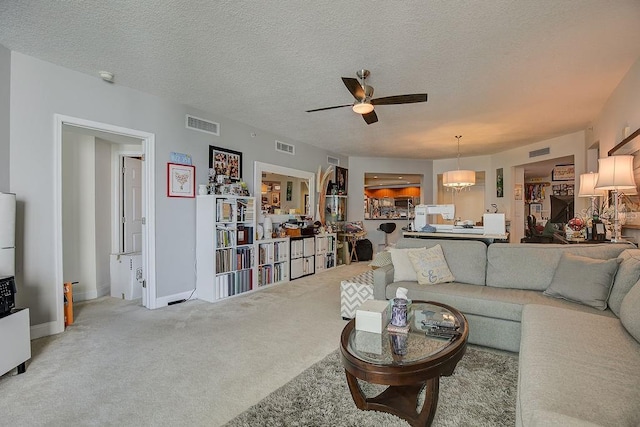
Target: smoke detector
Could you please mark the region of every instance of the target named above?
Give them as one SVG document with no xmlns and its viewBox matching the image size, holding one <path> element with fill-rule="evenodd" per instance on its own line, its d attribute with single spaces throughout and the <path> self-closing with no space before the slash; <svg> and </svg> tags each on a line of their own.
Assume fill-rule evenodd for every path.
<svg viewBox="0 0 640 427">
<path fill-rule="evenodd" d="M 103 80 L 107 82 L 112 83 L 114 82 L 114 74 L 110 72 L 106 71 L 99 71 L 99 75 Z"/>
</svg>

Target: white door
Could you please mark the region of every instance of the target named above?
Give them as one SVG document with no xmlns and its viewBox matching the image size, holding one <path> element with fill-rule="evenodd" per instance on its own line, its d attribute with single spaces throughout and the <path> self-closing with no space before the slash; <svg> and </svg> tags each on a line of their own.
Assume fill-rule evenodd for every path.
<svg viewBox="0 0 640 427">
<path fill-rule="evenodd" d="M 123 216 L 122 220 L 123 228 L 123 245 L 122 249 L 123 253 L 142 252 L 142 162 L 139 158 L 131 157 L 123 157 Z"/>
</svg>

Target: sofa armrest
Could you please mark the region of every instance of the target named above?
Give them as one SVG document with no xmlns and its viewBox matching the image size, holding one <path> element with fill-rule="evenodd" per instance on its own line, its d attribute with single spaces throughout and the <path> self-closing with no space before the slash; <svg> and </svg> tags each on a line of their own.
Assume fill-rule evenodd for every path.
<svg viewBox="0 0 640 427">
<path fill-rule="evenodd" d="M 392 283 L 394 278 L 394 269 L 393 265 L 388 265 L 378 268 L 373 271 L 374 283 L 374 290 L 373 295 L 375 300 L 386 300 L 386 289 L 387 285 Z"/>
</svg>

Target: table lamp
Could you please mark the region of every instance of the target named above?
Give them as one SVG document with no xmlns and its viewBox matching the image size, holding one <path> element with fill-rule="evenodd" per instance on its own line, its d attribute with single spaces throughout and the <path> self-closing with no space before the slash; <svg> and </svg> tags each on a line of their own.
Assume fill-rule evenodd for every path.
<svg viewBox="0 0 640 427">
<path fill-rule="evenodd" d="M 612 242 L 618 242 L 622 241 L 621 236 L 620 224 L 618 214 L 618 192 L 622 190 L 631 190 L 636 188 L 636 185 L 633 174 L 633 155 L 619 155 L 598 159 L 599 168 L 597 181 L 595 187 L 596 190 L 611 190 L 613 194 L 614 213 Z"/>
<path fill-rule="evenodd" d="M 594 189 L 598 179 L 598 173 L 589 172 L 591 173 L 581 174 L 580 177 L 580 184 L 578 197 L 591 197 L 591 216 L 593 219 L 597 219 L 599 215 L 598 206 L 596 200 L 597 197 L 603 196 L 603 191 L 598 190 Z M 587 211 L 587 215 L 590 213 Z"/>
</svg>

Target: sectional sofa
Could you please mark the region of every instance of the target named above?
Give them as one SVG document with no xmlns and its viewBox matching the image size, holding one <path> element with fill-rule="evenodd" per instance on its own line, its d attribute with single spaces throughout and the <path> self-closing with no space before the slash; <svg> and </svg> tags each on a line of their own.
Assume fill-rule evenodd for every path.
<svg viewBox="0 0 640 427">
<path fill-rule="evenodd" d="M 402 238 L 391 251 L 392 262 L 374 270 L 374 299 L 392 299 L 398 287 L 408 288 L 409 299 L 439 301 L 457 308 L 466 315 L 470 327 L 469 342 L 498 349 L 519 352 L 519 376 L 516 414 L 518 426 L 546 426 L 597 425 L 638 426 L 640 422 L 640 251 L 630 244 L 585 244 L 567 245 L 545 244 L 485 244 L 480 241 Z M 438 277 L 446 279 L 445 283 L 432 284 Z"/>
</svg>

